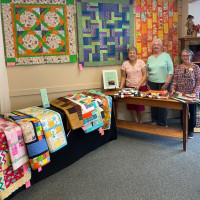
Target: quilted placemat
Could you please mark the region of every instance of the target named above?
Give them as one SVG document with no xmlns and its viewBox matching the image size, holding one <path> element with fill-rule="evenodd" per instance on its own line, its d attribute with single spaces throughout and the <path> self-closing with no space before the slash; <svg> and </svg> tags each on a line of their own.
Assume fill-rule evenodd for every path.
<svg viewBox="0 0 200 200">
<path fill-rule="evenodd" d="M 91 94 L 98 95 L 107 99 L 107 101 L 103 99 L 102 98 L 102 102 L 104 106 L 105 119 L 104 120 L 105 122 L 103 127 L 105 129 L 103 130 L 110 129 L 111 123 L 112 107 L 112 99 L 111 97 L 100 92 L 95 90 L 90 90 L 89 93 Z"/>
<path fill-rule="evenodd" d="M 28 115 L 30 115 L 35 118 L 39 120 L 41 123 L 45 136 L 49 149 L 50 153 L 52 153 L 67 145 L 67 142 L 64 129 L 61 118 L 59 113 L 56 112 L 51 110 L 33 106 L 34 107 L 30 107 L 23 109 L 17 111 Z"/>
<path fill-rule="evenodd" d="M 83 120 L 81 108 L 81 106 L 74 102 L 70 100 L 63 97 L 60 97 L 56 99 L 51 101 L 50 104 L 64 111 L 67 117 L 67 127 L 68 131 L 70 129 L 74 130 L 75 129 L 80 128 L 84 125 Z"/>
<path fill-rule="evenodd" d="M 6 137 L 3 131 L 0 131 L 0 199 L 2 199 L 2 200 L 6 198 L 12 193 L 27 182 L 31 179 L 31 172 L 30 168 L 26 171 L 25 172 L 23 167 L 18 168 L 17 170 L 13 170 L 12 166 L 7 142 Z M 27 165 L 28 168 L 27 162 L 26 164 L 24 164 Z"/>
<path fill-rule="evenodd" d="M 24 164 L 28 162 L 28 158 L 26 149 L 23 138 L 22 131 L 21 127 L 15 123 L 12 122 L 4 118 L 0 117 L 0 130 L 4 132 L 5 133 L 9 149 L 9 151 L 11 158 L 13 170 L 16 170 Z"/>
<path fill-rule="evenodd" d="M 103 126 L 103 121 L 101 115 L 101 110 L 97 101 L 93 100 L 82 94 L 69 94 L 64 97 L 76 103 L 81 106 L 81 109 L 83 120 L 84 125 L 83 130 L 86 132 L 84 133 L 88 133 Z"/>
<path fill-rule="evenodd" d="M 35 64 L 56 63 L 77 62 L 76 37 L 75 24 L 75 20 L 74 16 L 75 12 L 74 5 L 74 0 L 25 0 L 2 0 L 2 5 L 3 25 L 6 54 L 6 61 L 7 65 L 30 65 Z"/>
<path fill-rule="evenodd" d="M 108 123 L 109 117 L 108 117 L 110 113 L 109 104 L 108 99 L 106 97 L 98 95 L 93 93 L 87 92 L 83 92 L 83 94 L 94 99 L 98 102 L 99 106 L 101 109 L 101 114 L 103 121 L 104 124 L 102 128 L 103 128 L 103 130 L 109 129 Z"/>
<path fill-rule="evenodd" d="M 133 23 L 133 0 L 117 0 L 113 1 L 107 0 L 77 0 L 77 9 L 78 31 L 79 60 L 79 64 L 81 64 L 84 66 L 96 66 L 117 65 L 121 65 L 123 61 L 127 59 L 127 49 L 129 45 L 133 45 L 134 34 L 133 32 L 134 28 Z"/>
<path fill-rule="evenodd" d="M 47 143 L 45 137 L 41 124 L 37 119 L 27 115 L 18 112 L 14 112 L 12 113 L 5 113 L 4 116 L 5 117 L 16 122 L 21 128 L 23 132 L 24 141 L 26 145 L 29 158 L 29 162 L 31 166 L 32 169 L 35 170 L 39 168 L 44 166 L 50 162 L 50 155 L 48 149 Z"/>
</svg>

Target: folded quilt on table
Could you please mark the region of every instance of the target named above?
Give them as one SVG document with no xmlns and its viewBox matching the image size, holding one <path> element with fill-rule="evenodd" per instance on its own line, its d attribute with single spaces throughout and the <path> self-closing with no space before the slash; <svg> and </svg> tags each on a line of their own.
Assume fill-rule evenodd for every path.
<svg viewBox="0 0 200 200">
<path fill-rule="evenodd" d="M 100 108 L 102 104 L 103 108 L 103 112 L 101 112 L 103 120 L 104 125 L 102 126 L 103 130 L 105 130 L 110 129 L 111 119 L 111 114 L 112 102 L 112 98 L 110 97 L 105 96 L 103 93 L 98 92 L 94 90 L 90 90 L 89 92 L 83 92 L 84 95 L 89 96 L 90 96 L 98 101 Z"/>
<path fill-rule="evenodd" d="M 10 113 L 5 113 L 4 116 L 5 117 L 9 119 L 14 121 L 20 125 L 23 133 L 24 139 L 27 149 L 29 158 L 29 162 L 31 166 L 32 169 L 35 170 L 41 167 L 42 167 L 50 162 L 50 155 L 49 153 L 47 144 L 42 127 L 40 121 L 39 121 L 31 116 L 17 112 L 14 112 Z"/>
<path fill-rule="evenodd" d="M 95 98 L 95 96 L 98 98 L 100 98 L 104 107 L 103 106 L 105 116 L 104 120 L 104 124 L 103 128 L 104 130 L 109 129 L 110 129 L 111 122 L 112 106 L 112 99 L 111 97 L 100 92 L 94 90 L 90 90 L 89 92 L 92 96 L 93 94 Z"/>
<path fill-rule="evenodd" d="M 63 97 L 60 97 L 50 102 L 51 105 L 55 106 L 55 107 L 64 111 L 67 117 L 67 127 L 68 131 L 70 129 L 75 130 L 73 129 L 82 128 L 80 127 L 84 126 L 83 119 L 82 115 L 81 106 L 74 102 L 70 100 Z"/>
<path fill-rule="evenodd" d="M 80 106 L 81 106 L 81 110 L 84 124 L 83 129 L 85 132 L 86 133 L 90 132 L 103 126 L 103 121 L 101 115 L 101 109 L 99 106 L 98 102 L 94 99 L 92 99 L 82 94 L 77 94 L 71 95 L 73 94 L 68 94 L 65 98 L 74 102 Z"/>
<path fill-rule="evenodd" d="M 30 115 L 35 118 L 39 120 L 41 123 L 45 136 L 49 149 L 50 153 L 52 153 L 67 145 L 67 141 L 66 138 L 65 133 L 60 115 L 60 114 L 54 111 L 48 109 L 32 106 L 34 107 L 30 107 L 23 109 L 17 111 L 28 115 Z"/>
<path fill-rule="evenodd" d="M 16 170 L 23 165 L 23 164 L 28 162 L 28 158 L 27 154 L 26 149 L 23 138 L 22 131 L 21 127 L 15 123 L 12 122 L 2 117 L 0 117 L 0 130 L 4 132 L 5 133 L 9 149 L 10 157 L 11 155 L 12 166 L 14 170 Z"/>
<path fill-rule="evenodd" d="M 28 163 L 25 163 L 22 168 L 22 166 L 17 169 L 18 170 L 13 170 L 13 168 L 11 164 L 10 156 L 8 148 L 8 146 L 5 134 L 3 131 L 0 131 L 0 199 L 4 199 L 8 197 L 8 196 L 27 182 L 31 179 L 31 171 L 29 167 L 28 169 Z"/>
</svg>

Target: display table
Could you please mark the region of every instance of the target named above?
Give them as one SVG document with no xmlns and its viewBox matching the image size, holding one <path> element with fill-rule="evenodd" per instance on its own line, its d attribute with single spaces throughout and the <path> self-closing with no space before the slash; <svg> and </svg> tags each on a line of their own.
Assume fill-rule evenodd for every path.
<svg viewBox="0 0 200 200">
<path fill-rule="evenodd" d="M 113 99 L 115 111 L 115 115 L 116 125 L 119 128 L 131 130 L 139 132 L 149 133 L 152 134 L 164 136 L 176 138 L 183 139 L 183 151 L 186 151 L 186 145 L 188 137 L 188 114 L 189 110 L 188 108 L 188 104 L 182 103 L 178 101 L 170 99 L 156 99 L 139 97 L 135 97 L 133 98 L 125 98 Z M 183 129 L 178 129 L 174 128 L 157 126 L 158 125 L 146 124 L 142 123 L 142 124 L 137 123 L 118 119 L 118 103 L 123 103 L 141 105 L 166 108 L 180 110 L 184 111 L 183 112 Z M 118 91 L 104 91 L 104 94 L 114 97 L 114 94 Z"/>
<path fill-rule="evenodd" d="M 81 129 L 82 128 L 71 131 L 68 136 L 67 139 L 68 145 L 55 152 L 50 154 L 50 156 L 51 162 L 45 166 L 43 167 L 41 173 L 36 170 L 32 170 L 32 172 L 31 185 L 32 185 L 63 169 L 72 164 L 85 155 L 103 145 L 113 140 L 117 139 L 117 130 L 115 122 L 114 113 L 112 110 L 111 126 L 110 130 L 106 130 L 104 131 L 104 135 L 102 137 L 98 130 L 93 131 L 89 133 L 83 133 L 85 132 Z M 65 113 L 62 111 L 53 106 L 47 109 L 50 109 L 59 112 L 62 118 L 64 128 L 66 128 L 66 125 L 67 121 Z M 15 194 L 25 189 L 24 185 L 6 199 L 11 199 Z M 65 130 L 67 137 L 68 131 L 69 130 Z"/>
</svg>

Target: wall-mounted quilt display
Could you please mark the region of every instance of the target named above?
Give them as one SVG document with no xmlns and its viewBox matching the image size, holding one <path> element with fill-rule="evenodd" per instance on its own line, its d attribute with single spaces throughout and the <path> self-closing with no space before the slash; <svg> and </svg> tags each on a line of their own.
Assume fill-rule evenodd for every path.
<svg viewBox="0 0 200 200">
<path fill-rule="evenodd" d="M 117 65 L 122 64 L 123 60 L 127 60 L 127 48 L 133 44 L 134 37 L 133 32 L 133 0 L 116 0 L 112 2 L 109 0 L 77 0 L 77 9 L 78 31 L 79 60 L 79 63 L 85 66 L 94 66 Z"/>
<path fill-rule="evenodd" d="M 74 0 L 2 0 L 3 27 L 4 31 L 5 44 L 6 60 L 7 66 L 12 65 L 30 65 L 35 64 L 56 63 L 77 62 L 76 39 L 74 15 L 75 11 L 74 6 Z"/>
<path fill-rule="evenodd" d="M 138 57 L 146 61 L 148 57 L 152 53 L 151 44 L 154 38 L 159 37 L 163 42 L 164 51 L 170 54 L 173 61 L 176 66 L 178 63 L 178 10 L 177 1 L 157 0 L 135 0 L 136 22 L 136 37 L 138 53 Z"/>
</svg>

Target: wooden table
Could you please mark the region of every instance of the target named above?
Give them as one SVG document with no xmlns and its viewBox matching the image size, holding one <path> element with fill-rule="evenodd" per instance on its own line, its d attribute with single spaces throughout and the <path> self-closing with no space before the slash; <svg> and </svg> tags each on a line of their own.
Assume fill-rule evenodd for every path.
<svg viewBox="0 0 200 200">
<path fill-rule="evenodd" d="M 188 104 L 182 103 L 178 101 L 171 99 L 156 99 L 139 97 L 136 97 L 132 98 L 124 98 L 114 99 L 113 97 L 114 105 L 116 124 L 116 126 L 119 128 L 131 130 L 141 132 L 147 133 L 164 136 L 176 138 L 183 139 L 183 151 L 186 151 L 186 145 L 188 137 L 188 113 L 189 111 Z M 182 114 L 183 120 L 183 129 L 174 128 L 158 126 L 157 125 L 147 124 L 143 123 L 141 124 L 134 122 L 127 121 L 118 119 L 118 103 L 123 103 L 141 105 L 159 107 L 172 109 L 181 110 L 183 111 L 183 116 Z M 104 94 L 114 97 L 114 94 L 118 91 L 104 91 Z"/>
</svg>

